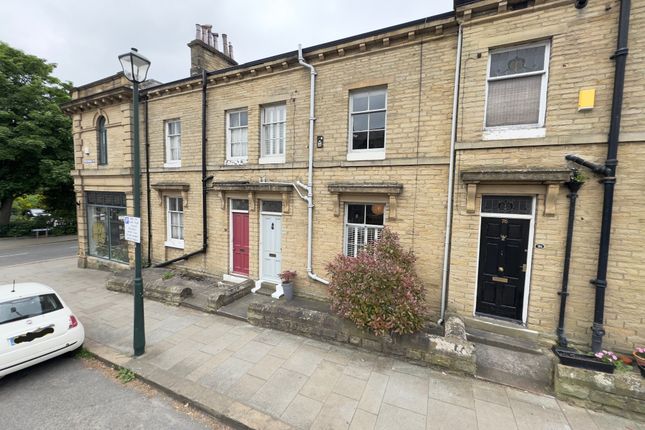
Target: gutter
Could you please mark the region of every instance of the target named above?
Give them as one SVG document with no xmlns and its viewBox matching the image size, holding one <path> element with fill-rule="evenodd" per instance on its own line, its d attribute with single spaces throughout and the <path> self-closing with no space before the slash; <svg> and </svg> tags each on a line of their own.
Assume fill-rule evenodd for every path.
<svg viewBox="0 0 645 430">
<path fill-rule="evenodd" d="M 313 210 L 314 206 L 313 201 L 313 148 L 315 117 L 315 80 L 317 74 L 314 67 L 306 62 L 303 57 L 301 44 L 298 47 L 298 60 L 300 64 L 310 70 L 310 114 L 309 123 L 308 156 L 308 174 L 307 185 L 303 187 L 307 190 L 308 219 L 307 230 L 307 274 L 310 279 L 328 285 L 329 281 L 325 280 L 314 273 L 312 265 L 313 243 Z"/>
<path fill-rule="evenodd" d="M 144 96 L 145 107 L 144 111 L 145 135 L 145 161 L 146 173 L 147 219 L 148 238 L 147 243 L 147 262 L 146 267 L 150 267 L 152 263 L 151 257 L 152 253 L 151 251 L 152 243 L 152 231 L 151 208 L 151 194 L 150 174 L 149 151 L 150 146 L 149 139 L 149 106 L 148 95 Z"/>
<path fill-rule="evenodd" d="M 614 193 L 616 178 L 617 158 L 622 110 L 626 63 L 628 52 L 628 37 L 631 0 L 622 0 L 620 9 L 617 42 L 617 48 L 611 59 L 615 60 L 615 71 L 610 124 L 607 149 L 607 158 L 604 165 L 593 163 L 573 155 L 566 155 L 566 159 L 591 169 L 593 172 L 604 176 L 601 180 L 604 190 L 601 227 L 599 243 L 599 252 L 596 278 L 590 281 L 596 288 L 594 311 L 594 320 L 592 326 L 592 352 L 599 352 L 602 348 L 602 339 L 605 334 L 604 325 L 604 316 L 605 294 L 607 286 L 607 275 Z"/>
<path fill-rule="evenodd" d="M 444 323 L 447 301 L 447 294 L 449 279 L 451 236 L 453 210 L 454 180 L 455 172 L 455 151 L 457 127 L 458 115 L 458 104 L 460 83 L 461 61 L 463 34 L 463 28 L 461 23 L 459 26 L 455 71 L 453 100 L 450 147 L 449 170 L 446 221 L 445 228 L 444 251 L 442 278 L 440 306 L 440 317 L 438 324 Z"/>
<path fill-rule="evenodd" d="M 207 121 L 206 117 L 207 109 L 207 74 L 205 70 L 202 73 L 202 98 L 201 111 L 202 115 L 201 128 L 202 139 L 201 146 L 201 154 L 202 160 L 201 164 L 202 182 L 202 230 L 203 238 L 202 247 L 194 252 L 188 253 L 176 258 L 159 263 L 154 265 L 154 267 L 165 267 L 171 264 L 179 261 L 186 260 L 193 256 L 201 254 L 206 252 L 208 245 L 207 200 L 207 183 L 214 178 L 211 176 L 206 176 L 207 172 L 206 168 L 207 144 L 207 138 L 206 134 L 207 126 Z"/>
</svg>

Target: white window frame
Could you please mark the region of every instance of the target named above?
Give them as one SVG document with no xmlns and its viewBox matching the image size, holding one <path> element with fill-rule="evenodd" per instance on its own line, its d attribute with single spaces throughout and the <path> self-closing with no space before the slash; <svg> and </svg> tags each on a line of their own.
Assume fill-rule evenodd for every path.
<svg viewBox="0 0 645 430">
<path fill-rule="evenodd" d="M 545 137 L 546 133 L 545 123 L 546 113 L 550 58 L 551 40 L 549 39 L 537 42 L 515 45 L 502 48 L 490 49 L 488 57 L 486 90 L 485 99 L 483 125 L 484 129 L 483 140 L 498 140 L 513 139 L 536 138 Z M 493 81 L 512 79 L 538 75 L 542 75 L 539 112 L 539 118 L 537 123 L 533 124 L 524 124 L 497 126 L 487 126 L 486 122 L 488 106 L 489 88 L 489 83 Z M 490 72 L 493 55 L 518 49 L 519 48 L 528 48 L 542 46 L 545 46 L 544 70 L 519 74 L 508 76 L 496 77 L 490 78 Z"/>
<path fill-rule="evenodd" d="M 385 226 L 387 209 L 387 205 L 385 203 L 373 202 L 369 203 L 361 202 L 347 202 L 345 205 L 344 226 L 343 249 L 343 255 L 354 257 L 358 254 L 352 255 L 348 254 L 348 241 L 349 228 L 362 228 L 366 230 L 372 228 L 379 231 L 376 241 L 380 236 L 382 231 Z M 349 205 L 355 205 L 370 206 L 374 204 L 384 204 L 383 223 L 382 225 L 367 224 L 363 223 L 364 224 L 350 223 L 348 220 L 349 213 L 348 208 Z M 368 244 L 367 239 L 368 235 L 364 234 L 365 242 L 362 246 L 364 247 Z M 356 248 L 359 245 L 355 243 Z"/>
<path fill-rule="evenodd" d="M 226 158 L 227 164 L 246 164 L 248 160 L 249 141 L 248 134 L 248 108 L 240 108 L 238 109 L 234 109 L 226 112 Z M 231 129 L 243 129 L 245 128 L 247 129 L 246 150 L 246 156 L 232 156 L 232 136 Z M 231 127 L 230 122 L 230 118 L 231 114 L 241 113 L 242 112 L 247 112 L 247 125 L 245 126 Z"/>
<path fill-rule="evenodd" d="M 381 160 L 385 159 L 385 154 L 387 143 L 387 117 L 388 87 L 376 87 L 374 88 L 369 88 L 353 90 L 349 92 L 349 118 L 348 141 L 347 161 L 368 160 Z M 363 114 L 366 113 L 381 112 L 385 112 L 384 129 L 384 148 L 362 149 L 357 150 L 353 149 L 353 115 L 359 113 Z M 385 107 L 382 109 L 360 111 L 354 112 L 353 104 L 355 95 L 368 93 L 379 92 L 381 90 L 385 96 Z"/>
<path fill-rule="evenodd" d="M 285 163 L 285 158 L 287 138 L 287 126 L 286 128 L 287 120 L 287 106 L 286 102 L 279 102 L 281 103 L 276 103 L 264 105 L 261 109 L 260 138 L 260 153 L 259 164 Z M 272 154 L 265 154 L 264 151 L 265 146 L 264 143 L 266 133 L 265 128 L 269 126 L 274 126 L 281 123 L 284 124 L 284 132 L 282 148 L 282 153 Z M 265 123 L 266 113 L 267 109 L 276 109 L 280 108 L 284 109 L 284 121 L 282 122 L 275 121 L 270 123 Z"/>
<path fill-rule="evenodd" d="M 179 196 L 166 196 L 165 200 L 166 208 L 166 237 L 165 246 L 180 249 L 184 249 L 184 238 L 172 238 L 171 212 L 181 213 L 181 223 L 182 231 L 185 232 L 184 211 L 170 211 L 170 200 L 173 199 L 182 200 L 182 210 L 184 205 L 183 198 Z M 185 234 L 182 236 L 185 237 Z"/>
<path fill-rule="evenodd" d="M 166 120 L 164 123 L 165 149 L 165 158 L 164 167 L 173 167 L 171 168 L 181 167 L 181 121 L 178 117 L 174 119 Z M 171 146 L 170 148 L 171 137 L 178 137 L 179 145 L 179 159 L 172 159 L 171 154 L 172 156 Z M 171 123 L 179 123 L 179 133 L 171 135 L 169 131 Z"/>
</svg>

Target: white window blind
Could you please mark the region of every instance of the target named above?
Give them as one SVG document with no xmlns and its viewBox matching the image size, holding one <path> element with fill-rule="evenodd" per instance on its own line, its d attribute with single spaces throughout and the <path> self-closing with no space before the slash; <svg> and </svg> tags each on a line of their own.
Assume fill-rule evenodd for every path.
<svg viewBox="0 0 645 430">
<path fill-rule="evenodd" d="M 543 127 L 546 107 L 546 94 L 549 48 L 549 42 L 541 43 L 494 50 L 490 53 L 486 114 L 486 127 L 530 126 L 537 127 Z"/>
<path fill-rule="evenodd" d="M 346 204 L 345 233 L 345 244 L 344 249 L 345 255 L 354 257 L 358 255 L 369 243 L 379 239 L 383 228 L 384 214 L 384 204 Z"/>
<path fill-rule="evenodd" d="M 267 158 L 284 159 L 285 149 L 286 112 L 286 104 L 278 104 L 280 105 L 265 106 L 262 110 L 262 120 L 261 153 L 262 157 Z"/>
</svg>

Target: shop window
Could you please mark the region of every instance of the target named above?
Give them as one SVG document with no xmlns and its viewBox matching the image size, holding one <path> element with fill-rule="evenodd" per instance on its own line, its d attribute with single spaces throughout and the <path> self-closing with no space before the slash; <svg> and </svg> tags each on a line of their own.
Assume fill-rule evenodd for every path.
<svg viewBox="0 0 645 430">
<path fill-rule="evenodd" d="M 129 261 L 128 252 L 128 243 L 125 239 L 125 229 L 123 220 L 126 215 L 125 198 L 125 193 L 112 193 L 86 192 L 87 212 L 88 234 L 88 251 L 89 255 L 110 260 L 126 263 Z"/>
</svg>

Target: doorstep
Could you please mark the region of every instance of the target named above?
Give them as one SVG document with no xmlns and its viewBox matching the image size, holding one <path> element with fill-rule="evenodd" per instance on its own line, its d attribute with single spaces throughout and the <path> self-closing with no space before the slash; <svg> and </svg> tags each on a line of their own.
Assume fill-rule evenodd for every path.
<svg viewBox="0 0 645 430">
<path fill-rule="evenodd" d="M 479 316 L 473 317 L 463 317 L 467 330 L 471 328 L 482 331 L 486 331 L 500 335 L 531 341 L 538 345 L 539 341 L 539 334 L 536 330 L 531 330 L 522 325 L 489 317 Z"/>
</svg>

